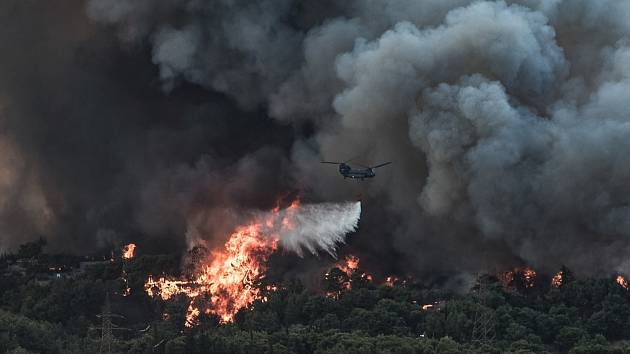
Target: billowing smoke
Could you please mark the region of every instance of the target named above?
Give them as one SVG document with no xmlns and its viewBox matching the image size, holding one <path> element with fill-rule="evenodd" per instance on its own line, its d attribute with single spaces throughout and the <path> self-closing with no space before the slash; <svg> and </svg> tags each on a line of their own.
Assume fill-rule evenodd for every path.
<svg viewBox="0 0 630 354">
<path fill-rule="evenodd" d="M 67 7 L 11 1 L 1 6 L 9 29 L 0 35 L 4 55 L 0 60 L 0 138 L 10 146 L 0 154 L 0 189 L 14 192 L 0 201 L 0 231 L 7 235 L 0 249 L 39 235 L 84 249 L 99 239 L 104 243 L 133 238 L 179 240 L 206 239 L 230 226 L 231 211 L 270 210 L 279 196 L 297 191 L 315 203 L 363 199 L 361 227 L 347 246 L 362 254 L 364 262 L 416 274 L 475 271 L 525 264 L 551 271 L 564 264 L 580 272 L 630 271 L 624 255 L 630 250 L 630 142 L 630 115 L 626 106 L 630 96 L 630 3 L 612 0 L 412 1 L 219 0 L 209 3 L 196 0 L 71 0 Z M 318 164 L 321 159 L 345 160 L 357 156 L 355 162 L 371 165 L 393 160 L 394 164 L 378 170 L 374 181 L 347 184 L 334 169 Z M 287 237 L 287 247 L 310 252 L 320 248 L 330 252 L 345 231 L 317 229 Z M 317 214 L 314 210 L 301 229 L 310 230 Z M 46 24 L 42 28 L 24 25 L 35 21 Z"/>
</svg>

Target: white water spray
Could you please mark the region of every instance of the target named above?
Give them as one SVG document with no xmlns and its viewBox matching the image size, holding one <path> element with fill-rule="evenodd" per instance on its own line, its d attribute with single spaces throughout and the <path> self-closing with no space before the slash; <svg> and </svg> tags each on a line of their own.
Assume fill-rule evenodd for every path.
<svg viewBox="0 0 630 354">
<path fill-rule="evenodd" d="M 336 257 L 336 247 L 345 242 L 347 234 L 357 229 L 361 213 L 361 202 L 345 202 L 343 203 L 304 204 L 295 209 L 285 209 L 279 212 L 277 217 L 282 219 L 286 218 L 287 224 L 279 228 L 278 234 L 283 247 L 296 253 L 302 257 L 304 249 L 315 255 L 322 250 Z"/>
</svg>

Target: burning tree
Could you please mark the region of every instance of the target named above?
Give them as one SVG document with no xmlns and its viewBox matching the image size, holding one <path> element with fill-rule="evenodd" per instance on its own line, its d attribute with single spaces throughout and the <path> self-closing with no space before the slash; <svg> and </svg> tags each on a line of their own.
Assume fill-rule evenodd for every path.
<svg viewBox="0 0 630 354">
<path fill-rule="evenodd" d="M 136 244 L 132 243 L 125 245 L 122 250 L 122 258 L 125 259 L 131 259 L 135 256 Z"/>
<path fill-rule="evenodd" d="M 266 267 L 265 263 L 271 253 L 277 249 L 277 239 L 273 237 L 268 237 L 263 234 L 261 224 L 255 223 L 250 225 L 238 228 L 230 237 L 223 248 L 211 252 L 208 262 L 200 266 L 194 279 L 190 280 L 179 280 L 162 277 L 158 279 L 149 278 L 145 284 L 145 289 L 150 296 L 159 296 L 165 301 L 178 294 L 183 294 L 191 300 L 188 308 L 186 326 L 193 326 L 201 311 L 218 316 L 222 322 L 231 322 L 238 311 L 243 308 L 248 306 L 260 297 L 259 281 L 263 278 Z M 208 295 L 207 301 L 203 298 Z"/>
<path fill-rule="evenodd" d="M 344 290 L 350 290 L 355 286 L 372 282 L 373 276 L 360 270 L 359 266 L 360 260 L 356 255 L 347 255 L 324 274 L 324 291 L 328 297 L 338 298 Z"/>
<path fill-rule="evenodd" d="M 342 241 L 347 232 L 355 229 L 360 215 L 360 203 L 322 204 L 301 206 L 299 201 L 294 201 L 290 206 L 284 209 L 277 207 L 268 212 L 254 215 L 250 222 L 236 228 L 222 247 L 206 252 L 198 248 L 191 258 L 194 262 L 191 269 L 192 276 L 188 278 L 176 279 L 165 277 L 149 277 L 145 284 L 145 289 L 150 296 L 167 300 L 180 293 L 189 298 L 186 326 L 193 326 L 201 313 L 218 316 L 222 323 L 231 322 L 238 311 L 251 305 L 255 300 L 262 299 L 264 292 L 273 291 L 276 287 L 263 288 L 260 283 L 265 277 L 268 258 L 279 248 L 279 243 L 301 255 L 302 246 L 314 253 L 317 248 L 332 252 L 335 244 Z"/>
</svg>

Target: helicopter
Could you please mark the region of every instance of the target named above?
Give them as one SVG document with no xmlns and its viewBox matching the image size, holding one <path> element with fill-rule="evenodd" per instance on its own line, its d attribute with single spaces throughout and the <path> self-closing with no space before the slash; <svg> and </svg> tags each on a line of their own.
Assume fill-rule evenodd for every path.
<svg viewBox="0 0 630 354">
<path fill-rule="evenodd" d="M 359 179 L 363 181 L 366 178 L 372 178 L 376 176 L 375 169 L 381 167 L 385 166 L 392 163 L 391 161 L 374 166 L 366 166 L 358 164 L 356 165 L 363 167 L 359 169 L 353 168 L 347 163 L 351 160 L 343 162 L 321 161 L 321 163 L 330 164 L 334 164 L 339 165 L 339 173 L 344 176 L 344 179 L 348 178 L 355 179 Z"/>
</svg>

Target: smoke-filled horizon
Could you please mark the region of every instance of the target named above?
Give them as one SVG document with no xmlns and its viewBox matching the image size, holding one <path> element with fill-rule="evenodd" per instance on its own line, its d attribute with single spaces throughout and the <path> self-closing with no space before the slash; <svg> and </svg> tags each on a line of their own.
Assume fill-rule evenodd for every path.
<svg viewBox="0 0 630 354">
<path fill-rule="evenodd" d="M 0 34 L 0 149 L 0 249 L 5 250 L 42 235 L 54 248 L 77 252 L 137 239 L 168 240 L 185 248 L 189 225 L 204 225 L 197 237 L 215 240 L 227 233 L 234 210 L 270 210 L 280 198 L 296 192 L 316 202 L 363 199 L 363 213 L 358 232 L 349 241 L 348 248 L 361 254 L 363 263 L 394 271 L 416 274 L 470 272 L 527 264 L 550 273 L 564 264 L 583 274 L 618 271 L 630 273 L 625 255 L 630 249 L 630 115 L 626 107 L 630 94 L 630 3 L 617 1 L 559 0 L 470 1 L 462 0 L 360 0 L 343 2 L 306 0 L 224 0 L 209 2 L 194 0 L 66 0 L 59 4 L 11 0 L 0 6 L 7 29 Z M 343 180 L 334 167 L 317 163 L 323 159 L 344 160 L 354 157 L 364 165 L 395 161 L 363 184 Z"/>
</svg>

